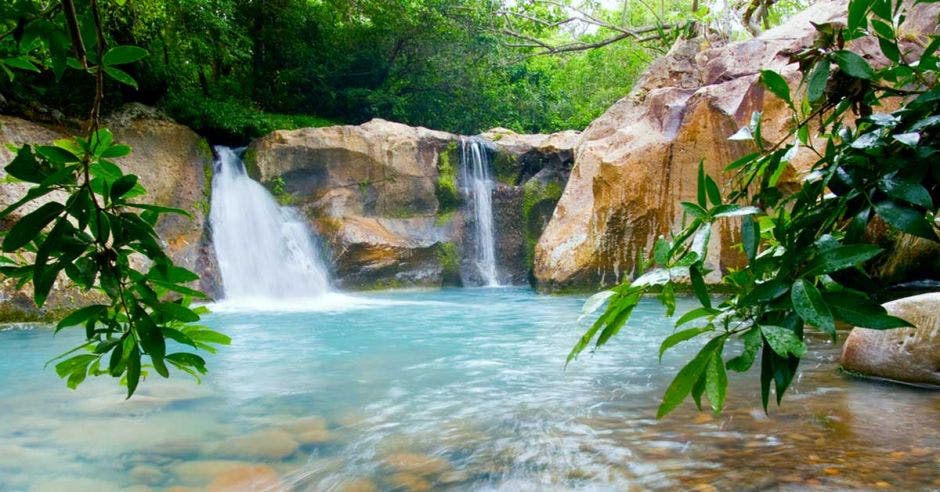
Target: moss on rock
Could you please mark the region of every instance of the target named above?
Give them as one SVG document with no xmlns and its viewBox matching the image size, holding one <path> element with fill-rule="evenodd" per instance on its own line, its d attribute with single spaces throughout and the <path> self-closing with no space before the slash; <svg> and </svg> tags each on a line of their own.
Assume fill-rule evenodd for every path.
<svg viewBox="0 0 940 492">
<path fill-rule="evenodd" d="M 457 179 L 457 169 L 458 163 L 457 146 L 457 142 L 453 142 L 439 153 L 437 165 L 438 177 L 435 189 L 435 194 L 438 200 L 438 214 L 443 215 L 451 213 L 457 209 L 461 201 Z"/>
<path fill-rule="evenodd" d="M 536 179 L 531 179 L 523 187 L 523 216 L 525 231 L 525 245 L 526 263 L 531 266 L 534 259 L 534 249 L 549 217 L 544 213 L 539 213 L 540 210 L 546 211 L 553 210 L 562 195 L 563 189 L 562 184 L 556 181 L 549 181 L 544 183 Z"/>
<path fill-rule="evenodd" d="M 444 284 L 458 284 L 460 277 L 459 266 L 460 268 L 460 257 L 456 245 L 452 241 L 438 244 L 437 255 L 442 271 L 442 280 Z"/>
<path fill-rule="evenodd" d="M 495 179 L 500 182 L 508 185 L 515 186 L 519 176 L 519 162 L 514 156 L 506 152 L 498 152 L 494 155 L 492 164 Z"/>
</svg>

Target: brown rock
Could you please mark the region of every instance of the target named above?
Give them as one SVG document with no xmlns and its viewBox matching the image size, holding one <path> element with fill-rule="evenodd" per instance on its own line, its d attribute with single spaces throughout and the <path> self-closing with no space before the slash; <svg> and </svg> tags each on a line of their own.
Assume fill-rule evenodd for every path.
<svg viewBox="0 0 940 492">
<path fill-rule="evenodd" d="M 148 193 L 142 200 L 185 210 L 191 214 L 192 218 L 166 215 L 156 225 L 169 255 L 180 265 L 203 274 L 204 281 L 200 287 L 212 294 L 216 293 L 211 274 L 214 258 L 204 239 L 204 228 L 208 206 L 208 175 L 213 161 L 206 142 L 189 129 L 157 115 L 154 111 L 136 105 L 106 123 L 114 134 L 114 141 L 132 146 L 133 154 L 115 161 L 125 173 L 137 175 Z M 97 295 L 79 292 L 63 275 L 56 283 L 44 309 L 37 311 L 31 302 L 31 286 L 19 291 L 15 290 L 7 278 L 0 287 L 0 298 L 5 301 L 1 316 L 6 319 L 33 319 L 58 316 L 61 312 L 100 300 Z M 43 144 L 75 134 L 77 130 L 58 127 L 47 127 L 14 117 L 0 116 L 0 144 Z M 26 183 L 8 183 L 0 187 L 0 207 L 4 208 L 22 197 L 30 186 Z M 0 224 L 0 228 L 7 229 L 16 220 L 48 200 L 63 201 L 65 196 L 60 193 L 54 193 L 35 203 L 24 206 Z M 4 146 L 0 151 L 0 180 L 6 175 L 2 169 L 14 156 Z"/>
<path fill-rule="evenodd" d="M 231 469 L 217 475 L 207 487 L 208 492 L 251 492 L 263 490 L 272 492 L 286 490 L 277 472 L 268 465 L 251 465 Z"/>
<path fill-rule="evenodd" d="M 295 453 L 299 449 L 299 444 L 289 433 L 279 430 L 262 430 L 245 435 L 228 439 L 219 446 L 219 452 L 227 455 L 263 459 L 272 459 L 276 460 L 285 458 Z"/>
<path fill-rule="evenodd" d="M 889 330 L 853 329 L 844 343 L 841 359 L 842 366 L 847 370 L 861 374 L 913 384 L 940 385 L 940 293 L 930 293 L 896 300 L 883 305 L 888 313 L 911 322 L 916 328 L 902 328 Z"/>
<path fill-rule="evenodd" d="M 425 475 L 438 474 L 451 469 L 450 463 L 446 460 L 442 458 L 434 456 L 415 453 L 402 452 L 390 455 L 384 460 L 386 465 L 401 472 L 405 472 L 420 475 Z"/>
<path fill-rule="evenodd" d="M 824 22 L 845 18 L 846 3 L 842 1 L 821 1 L 756 38 L 720 46 L 703 39 L 680 40 L 665 57 L 653 63 L 628 96 L 613 105 L 581 134 L 571 177 L 549 223 L 535 248 L 534 273 L 539 289 L 547 290 L 608 285 L 633 277 L 636 256 L 649 253 L 657 237 L 681 228 L 683 216 L 680 201 L 694 201 L 696 194 L 696 172 L 701 159 L 706 171 L 725 190 L 729 176 L 722 173 L 727 164 L 753 150 L 751 142 L 729 141 L 728 137 L 747 124 L 755 110 L 763 113 L 762 133 L 767 140 L 776 141 L 784 136 L 790 110 L 758 83 L 760 69 L 775 69 L 795 88 L 801 77 L 795 64 L 790 64 L 785 53 L 812 45 L 817 33 L 809 21 Z M 743 259 L 733 245 L 738 241 L 739 227 L 734 221 L 721 221 L 714 227 L 706 262 L 715 272 L 708 281 L 718 280 L 719 273 L 740 264 Z M 797 156 L 782 181 L 794 183 L 812 160 L 812 152 L 802 151 Z M 872 43 L 858 43 L 854 48 L 877 55 L 879 49 Z M 932 32 L 936 26 L 911 33 Z"/>
<path fill-rule="evenodd" d="M 431 485 L 427 480 L 416 474 L 402 472 L 394 475 L 390 478 L 390 482 L 397 488 L 401 488 L 411 492 L 425 492 L 431 490 Z"/>
</svg>

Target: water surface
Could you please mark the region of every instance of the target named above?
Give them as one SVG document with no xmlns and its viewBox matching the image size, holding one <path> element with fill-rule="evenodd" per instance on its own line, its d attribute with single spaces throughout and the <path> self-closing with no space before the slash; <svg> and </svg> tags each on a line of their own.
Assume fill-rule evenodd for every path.
<svg viewBox="0 0 940 492">
<path fill-rule="evenodd" d="M 663 390 L 696 346 L 681 347 L 658 364 L 657 346 L 672 328 L 654 302 L 644 302 L 635 314 L 634 323 L 597 354 L 587 354 L 564 371 L 563 358 L 584 329 L 576 323 L 583 298 L 538 296 L 526 290 L 503 288 L 390 293 L 345 300 L 337 295 L 318 307 L 243 311 L 226 304 L 206 322 L 233 337 L 233 344 L 208 360 L 211 372 L 198 387 L 181 375 L 168 380 L 152 375 L 129 402 L 110 379 L 87 381 L 76 391 L 67 390 L 44 361 L 78 341 L 81 334 L 64 332 L 54 339 L 48 329 L 9 329 L 0 333 L 0 490 L 163 490 L 176 486 L 223 489 L 240 470 L 259 474 L 259 484 L 279 483 L 288 490 L 631 490 L 807 488 L 928 490 L 940 488 L 940 397 L 938 393 L 848 378 L 836 372 L 837 349 L 823 341 L 810 353 L 783 406 L 766 415 L 759 408 L 757 374 L 733 377 L 726 413 L 716 418 L 686 406 L 660 422 L 653 418 Z"/>
</svg>

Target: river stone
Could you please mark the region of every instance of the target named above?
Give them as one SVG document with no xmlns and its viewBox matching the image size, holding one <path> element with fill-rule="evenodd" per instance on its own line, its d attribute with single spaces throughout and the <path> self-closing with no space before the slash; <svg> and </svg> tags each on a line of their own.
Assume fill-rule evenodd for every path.
<svg viewBox="0 0 940 492">
<path fill-rule="evenodd" d="M 636 84 L 630 94 L 613 105 L 583 132 L 574 154 L 575 163 L 565 190 L 534 251 L 534 273 L 539 289 L 595 288 L 598 284 L 611 285 L 633 277 L 636 257 L 649 255 L 656 238 L 681 227 L 684 214 L 679 202 L 695 201 L 697 169 L 702 159 L 706 170 L 726 192 L 731 174 L 724 174 L 725 165 L 754 150 L 750 142 L 728 141 L 728 137 L 747 124 L 755 110 L 763 113 L 762 133 L 768 141 L 776 142 L 788 133 L 789 109 L 758 82 L 761 68 L 777 70 L 795 90 L 801 78 L 797 65 L 789 63 L 787 54 L 812 45 L 818 34 L 810 22 L 845 21 L 846 1 L 821 1 L 753 39 L 725 44 L 702 38 L 678 40 L 666 56 L 654 62 Z M 734 245 L 739 241 L 739 222 L 728 220 L 718 223 L 707 252 L 706 264 L 715 272 L 705 280 L 718 281 L 720 273 L 741 264 L 745 258 Z M 913 16 L 904 32 L 926 44 L 928 34 L 936 31 L 937 6 L 931 4 Z M 792 189 L 814 159 L 811 151 L 803 148 L 792 161 L 781 182 Z M 863 39 L 850 45 L 877 64 L 884 60 L 876 43 Z"/>
<path fill-rule="evenodd" d="M 288 433 L 280 430 L 270 429 L 255 432 L 245 435 L 228 439 L 219 446 L 218 452 L 225 455 L 261 459 L 279 460 L 292 455 L 299 449 L 299 443 Z"/>
<path fill-rule="evenodd" d="M 271 467 L 267 465 L 249 465 L 238 467 L 225 471 L 214 477 L 207 488 L 207 492 L 249 492 L 260 491 L 275 492 L 286 490 L 278 473 Z"/>
<path fill-rule="evenodd" d="M 416 453 L 404 452 L 392 454 L 386 457 L 384 461 L 386 465 L 400 472 L 419 475 L 427 475 L 438 474 L 450 470 L 451 466 L 449 462 L 442 458 L 434 456 Z"/>
<path fill-rule="evenodd" d="M 846 370 L 866 375 L 908 383 L 940 386 L 940 291 L 896 300 L 883 305 L 889 314 L 910 321 L 916 327 L 887 330 L 875 330 L 855 327 L 850 333 L 844 344 L 840 362 Z"/>
</svg>

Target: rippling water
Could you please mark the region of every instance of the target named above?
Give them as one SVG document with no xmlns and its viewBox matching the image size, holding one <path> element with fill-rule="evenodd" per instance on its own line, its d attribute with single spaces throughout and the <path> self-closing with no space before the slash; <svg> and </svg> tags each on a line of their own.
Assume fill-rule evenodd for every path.
<svg viewBox="0 0 940 492">
<path fill-rule="evenodd" d="M 55 338 L 44 328 L 0 331 L 0 490 L 163 490 L 171 487 L 312 490 L 612 490 L 864 488 L 933 489 L 940 487 L 940 393 L 850 379 L 836 372 L 837 349 L 820 340 L 783 404 L 766 415 L 760 410 L 756 373 L 733 378 L 726 413 L 716 418 L 686 406 L 660 422 L 653 417 L 663 390 L 696 346 L 681 347 L 657 364 L 656 351 L 671 325 L 653 301 L 640 306 L 632 324 L 599 353 L 586 355 L 564 370 L 563 358 L 584 329 L 577 324 L 581 298 L 537 296 L 523 289 L 457 289 L 444 291 L 387 293 L 373 297 L 335 298 L 307 309 L 241 311 L 238 306 L 221 306 L 206 322 L 232 336 L 234 344 L 209 359 L 210 375 L 198 386 L 183 377 L 148 379 L 130 402 L 110 380 L 86 381 L 78 391 L 68 391 L 50 368 L 41 370 L 46 359 L 78 341 L 79 333 L 63 333 Z"/>
</svg>

